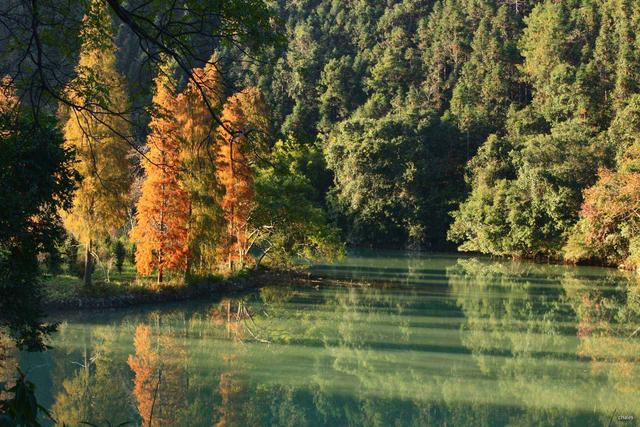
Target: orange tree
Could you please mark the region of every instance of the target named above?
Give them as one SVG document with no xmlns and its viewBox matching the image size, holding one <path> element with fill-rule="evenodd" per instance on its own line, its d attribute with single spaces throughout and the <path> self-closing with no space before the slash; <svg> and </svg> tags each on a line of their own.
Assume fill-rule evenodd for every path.
<svg viewBox="0 0 640 427">
<path fill-rule="evenodd" d="M 188 194 L 181 185 L 179 174 L 181 168 L 179 132 L 175 115 L 175 97 L 167 77 L 158 77 L 156 84 L 156 93 L 153 100 L 155 109 L 152 115 L 150 126 L 151 131 L 147 140 L 148 152 L 144 160 L 145 177 L 142 187 L 142 194 L 137 203 L 136 224 L 130 232 L 130 237 L 136 244 L 136 266 L 139 274 L 148 275 L 156 268 L 158 284 L 163 281 L 163 273 L 165 269 L 185 271 L 187 266 L 188 248 L 188 224 L 190 203 Z"/>
<path fill-rule="evenodd" d="M 219 139 L 216 171 L 219 182 L 224 188 L 221 206 L 226 224 L 226 234 L 222 240 L 218 251 L 220 260 L 226 263 L 229 269 L 242 268 L 247 258 L 250 245 L 247 227 L 254 194 L 253 184 L 254 178 L 254 167 L 267 149 L 270 131 L 267 110 L 263 95 L 255 88 L 249 88 L 230 97 L 225 104 L 222 114 L 222 120 L 231 133 L 224 129 L 219 129 Z"/>
</svg>

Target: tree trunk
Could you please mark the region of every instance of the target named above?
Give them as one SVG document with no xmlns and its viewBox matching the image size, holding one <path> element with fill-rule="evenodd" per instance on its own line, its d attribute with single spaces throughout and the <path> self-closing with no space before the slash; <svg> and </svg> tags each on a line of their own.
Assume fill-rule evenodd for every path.
<svg viewBox="0 0 640 427">
<path fill-rule="evenodd" d="M 162 250 L 161 248 L 158 252 L 158 265 L 157 270 L 158 268 L 157 279 L 157 283 L 158 285 L 162 283 L 163 279 L 163 257 Z"/>
<path fill-rule="evenodd" d="M 85 258 L 84 275 L 83 282 L 85 287 L 91 287 L 91 279 L 93 267 L 93 257 L 91 251 L 91 239 L 86 245 L 85 250 Z"/>
</svg>

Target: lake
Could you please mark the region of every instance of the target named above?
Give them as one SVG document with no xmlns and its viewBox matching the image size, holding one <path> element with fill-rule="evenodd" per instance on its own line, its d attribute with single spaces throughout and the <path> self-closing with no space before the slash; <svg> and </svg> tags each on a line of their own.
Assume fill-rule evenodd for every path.
<svg viewBox="0 0 640 427">
<path fill-rule="evenodd" d="M 358 252 L 333 265 L 316 265 L 311 269 L 326 280 L 316 286 L 295 286 L 280 282 L 240 296 L 212 300 L 66 315 L 52 343 L 54 350 L 39 354 L 19 353 L 19 363 L 36 384 L 38 399 L 60 420 L 72 426 L 88 421 L 95 425 L 212 426 L 284 425 L 288 426 L 513 425 L 636 425 L 640 416 L 640 287 L 627 276 L 613 269 L 543 265 L 526 262 L 498 261 L 470 256 L 392 252 Z"/>
</svg>

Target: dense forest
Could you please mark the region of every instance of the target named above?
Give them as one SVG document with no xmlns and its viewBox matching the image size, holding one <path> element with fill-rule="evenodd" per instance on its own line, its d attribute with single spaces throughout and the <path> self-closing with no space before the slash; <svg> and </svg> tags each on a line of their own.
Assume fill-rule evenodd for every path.
<svg viewBox="0 0 640 427">
<path fill-rule="evenodd" d="M 323 209 L 349 245 L 402 247 L 428 250 L 459 249 L 490 254 L 636 266 L 638 194 L 635 190 L 634 147 L 639 134 L 640 52 L 635 30 L 640 27 L 640 7 L 634 1 L 414 1 L 358 2 L 310 1 L 268 3 L 269 13 L 277 18 L 283 41 L 270 43 L 250 60 L 240 59 L 236 49 L 220 42 L 199 48 L 207 58 L 212 51 L 220 81 L 218 101 L 253 87 L 263 96 L 264 140 L 256 143 L 266 154 L 278 139 L 285 150 L 294 151 L 300 176 L 311 187 L 308 192 L 312 202 Z M 152 74 L 139 74 L 144 58 L 130 29 L 121 25 L 114 32 L 116 60 L 131 102 L 144 106 L 151 104 L 155 86 Z M 144 151 L 150 130 L 148 109 L 142 109 L 131 142 Z M 175 83 L 180 92 L 186 84 L 184 77 Z M 135 194 L 129 201 L 135 213 Z"/>
<path fill-rule="evenodd" d="M 407 246 L 411 248 L 440 249 L 456 244 L 463 250 L 493 254 L 600 262 L 633 267 L 639 262 L 637 161 L 640 125 L 640 41 L 635 34 L 640 27 L 640 5 L 635 1 L 613 0 L 524 1 L 414 0 L 376 2 L 327 1 L 278 2 L 278 13 L 284 21 L 289 42 L 268 71 L 256 71 L 253 80 L 274 107 L 274 120 L 279 131 L 322 152 L 327 170 L 317 173 L 316 188 L 325 195 L 326 206 L 352 244 Z"/>
</svg>

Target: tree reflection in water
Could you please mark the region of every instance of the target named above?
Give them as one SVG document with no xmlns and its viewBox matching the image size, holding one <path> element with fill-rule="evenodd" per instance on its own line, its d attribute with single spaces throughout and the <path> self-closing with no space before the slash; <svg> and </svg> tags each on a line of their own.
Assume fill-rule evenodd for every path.
<svg viewBox="0 0 640 427">
<path fill-rule="evenodd" d="M 625 276 L 611 270 L 544 266 L 513 262 L 490 262 L 480 259 L 426 261 L 419 257 L 395 259 L 386 272 L 374 261 L 354 267 L 335 268 L 342 277 L 352 277 L 353 287 L 326 285 L 318 288 L 277 284 L 246 295 L 210 303 L 185 304 L 144 312 L 116 313 L 102 320 L 82 318 L 63 324 L 54 344 L 56 350 L 46 353 L 46 376 L 39 381 L 38 389 L 50 393 L 54 415 L 71 426 L 87 420 L 100 425 L 126 421 L 144 426 L 347 425 L 607 425 L 615 414 L 640 414 L 639 286 Z M 32 360 L 32 365 L 43 365 L 43 360 Z M 355 280 L 363 272 L 363 281 Z"/>
<path fill-rule="evenodd" d="M 607 425 L 614 416 L 623 412 L 639 414 L 640 408 L 638 396 L 625 395 L 612 371 L 625 372 L 625 380 L 630 384 L 639 384 L 640 374 L 637 369 L 640 340 L 632 338 L 630 330 L 640 325 L 636 282 L 615 271 L 600 270 L 596 275 L 576 275 L 573 268 L 539 266 L 514 262 L 486 263 L 472 260 L 460 262 L 449 271 L 450 287 L 465 315 L 462 338 L 485 375 L 494 376 L 500 386 L 494 391 L 504 394 L 499 399 L 515 403 L 511 423 L 530 424 L 558 424 Z M 598 375 L 600 361 L 610 375 Z"/>
</svg>

